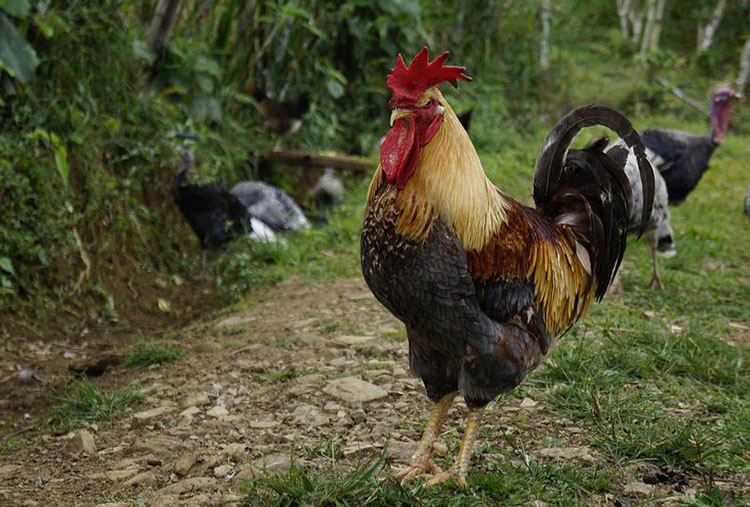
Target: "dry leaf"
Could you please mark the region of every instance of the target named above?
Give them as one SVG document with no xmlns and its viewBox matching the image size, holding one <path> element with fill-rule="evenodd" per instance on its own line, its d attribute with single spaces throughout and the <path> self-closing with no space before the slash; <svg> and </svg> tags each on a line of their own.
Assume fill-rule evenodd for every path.
<svg viewBox="0 0 750 507">
<path fill-rule="evenodd" d="M 171 311 L 170 303 L 166 300 L 162 298 L 158 298 L 157 304 L 160 311 L 167 313 Z"/>
</svg>

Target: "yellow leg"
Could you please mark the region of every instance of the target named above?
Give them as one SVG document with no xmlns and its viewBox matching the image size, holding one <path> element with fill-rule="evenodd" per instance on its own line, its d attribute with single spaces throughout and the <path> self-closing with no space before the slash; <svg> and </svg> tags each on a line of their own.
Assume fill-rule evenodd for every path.
<svg viewBox="0 0 750 507">
<path fill-rule="evenodd" d="M 444 482 L 451 478 L 455 479 L 459 486 L 465 487 L 467 483 L 466 478 L 469 468 L 472 451 L 478 435 L 481 423 L 482 409 L 471 409 L 470 407 L 467 417 L 465 428 L 464 436 L 461 442 L 457 458 L 453 466 L 449 471 L 438 473 L 426 483 L 426 486 L 433 486 Z"/>
<path fill-rule="evenodd" d="M 430 416 L 421 440 L 415 452 L 410 460 L 410 465 L 405 469 L 396 474 L 396 478 L 401 480 L 404 483 L 421 475 L 429 473 L 437 473 L 441 471 L 432 459 L 433 445 L 440 433 L 442 424 L 451 405 L 457 393 L 452 393 L 443 397 L 435 406 Z"/>
</svg>

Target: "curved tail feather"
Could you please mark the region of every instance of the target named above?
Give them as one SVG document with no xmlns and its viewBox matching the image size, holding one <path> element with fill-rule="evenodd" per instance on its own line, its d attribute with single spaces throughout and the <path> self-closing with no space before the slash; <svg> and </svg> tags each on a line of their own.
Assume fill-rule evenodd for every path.
<svg viewBox="0 0 750 507">
<path fill-rule="evenodd" d="M 560 120 L 549 133 L 538 156 L 534 174 L 534 201 L 540 208 L 551 198 L 559 184 L 571 142 L 583 128 L 600 125 L 611 129 L 623 139 L 629 148 L 633 149 L 637 159 L 641 181 L 643 186 L 644 204 L 639 232 L 639 238 L 645 231 L 653 206 L 654 186 L 653 173 L 639 135 L 627 118 L 614 109 L 599 105 L 588 105 L 573 110 Z"/>
<path fill-rule="evenodd" d="M 613 129 L 633 151 L 638 162 L 638 171 L 642 182 L 644 203 L 639 230 L 643 233 L 650 219 L 654 196 L 654 175 L 639 136 L 625 117 L 611 108 L 593 105 L 576 109 L 559 121 L 548 135 L 537 160 L 534 179 L 534 200 L 541 213 L 557 224 L 572 232 L 583 264 L 590 265 L 591 284 L 596 284 L 596 298 L 603 297 L 622 261 L 629 227 L 631 195 L 630 184 L 625 171 L 625 158 L 616 151 L 609 153 L 604 151 L 608 142 L 606 138 L 596 140 L 583 149 L 570 149 L 571 140 L 585 127 L 599 125 Z"/>
</svg>

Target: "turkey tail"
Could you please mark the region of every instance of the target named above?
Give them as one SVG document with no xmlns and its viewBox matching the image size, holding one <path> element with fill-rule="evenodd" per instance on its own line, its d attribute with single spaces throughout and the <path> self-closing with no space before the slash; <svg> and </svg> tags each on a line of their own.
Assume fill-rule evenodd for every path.
<svg viewBox="0 0 750 507">
<path fill-rule="evenodd" d="M 645 148 L 638 133 L 627 118 L 614 109 L 599 105 L 588 105 L 573 110 L 560 120 L 549 133 L 538 156 L 534 174 L 534 200 L 539 208 L 549 199 L 560 185 L 568 150 L 571 142 L 583 128 L 599 125 L 604 126 L 614 131 L 634 152 L 637 159 L 641 182 L 643 187 L 644 203 L 639 232 L 639 236 L 644 233 L 652 211 L 654 190 L 653 172 L 645 152 Z"/>
<path fill-rule="evenodd" d="M 596 283 L 596 298 L 602 299 L 622 260 L 628 231 L 631 196 L 630 185 L 624 169 L 625 158 L 615 151 L 610 154 L 604 152 L 608 142 L 606 138 L 597 139 L 582 150 L 570 149 L 570 143 L 583 128 L 600 124 L 615 131 L 635 153 L 643 186 L 644 206 L 640 230 L 642 234 L 650 218 L 654 195 L 653 172 L 638 134 L 626 118 L 611 108 L 593 105 L 576 109 L 564 117 L 549 133 L 537 160 L 534 177 L 534 200 L 541 213 L 556 223 L 571 230 L 576 240 L 589 254 L 584 264 L 590 263 L 591 284 Z"/>
</svg>

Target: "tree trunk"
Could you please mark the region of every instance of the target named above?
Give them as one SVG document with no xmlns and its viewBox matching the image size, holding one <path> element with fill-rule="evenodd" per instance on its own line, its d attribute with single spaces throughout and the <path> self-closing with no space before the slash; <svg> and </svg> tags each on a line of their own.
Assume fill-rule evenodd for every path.
<svg viewBox="0 0 750 507">
<path fill-rule="evenodd" d="M 739 93 L 744 93 L 750 74 L 750 35 L 745 43 L 741 54 L 739 68 L 739 74 L 736 83 Z"/>
<path fill-rule="evenodd" d="M 654 21 L 651 33 L 651 36 L 648 47 L 649 51 L 655 50 L 658 48 L 663 21 L 664 13 L 666 6 L 666 0 L 657 0 L 657 4 L 656 8 Z"/>
<path fill-rule="evenodd" d="M 617 0 L 617 10 L 620 23 L 620 26 L 623 40 L 626 41 L 629 39 L 629 16 L 631 5 L 632 0 Z"/>
<path fill-rule="evenodd" d="M 648 0 L 646 7 L 647 12 L 645 26 L 643 30 L 643 35 L 641 40 L 640 51 L 641 54 L 645 54 L 649 50 L 650 42 L 652 38 L 652 33 L 656 16 L 657 0 Z"/>
<path fill-rule="evenodd" d="M 650 51 L 657 50 L 662 27 L 664 13 L 666 6 L 666 0 L 648 0 L 646 25 L 643 32 L 643 36 L 641 40 L 640 53 L 644 54 Z"/>
<path fill-rule="evenodd" d="M 176 21 L 182 6 L 182 0 L 159 0 L 154 18 L 151 25 L 149 33 L 149 44 L 156 57 L 152 67 L 156 67 L 165 54 L 169 35 L 173 26 Z"/>
<path fill-rule="evenodd" d="M 539 63 L 541 70 L 546 71 L 549 67 L 549 54 L 550 32 L 551 8 L 551 0 L 541 0 L 541 12 L 542 34 L 540 45 L 540 58 Z"/>
<path fill-rule="evenodd" d="M 722 19 L 725 8 L 727 3 L 726 0 L 719 0 L 708 23 L 703 27 L 699 27 L 698 36 L 699 37 L 697 49 L 697 53 L 701 53 L 707 51 L 712 45 L 716 31 Z"/>
<path fill-rule="evenodd" d="M 637 8 L 633 5 L 628 15 L 632 27 L 631 36 L 631 40 L 633 48 L 638 48 L 638 46 L 643 29 L 645 6 L 642 8 Z"/>
</svg>

